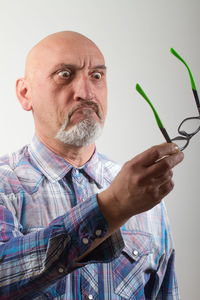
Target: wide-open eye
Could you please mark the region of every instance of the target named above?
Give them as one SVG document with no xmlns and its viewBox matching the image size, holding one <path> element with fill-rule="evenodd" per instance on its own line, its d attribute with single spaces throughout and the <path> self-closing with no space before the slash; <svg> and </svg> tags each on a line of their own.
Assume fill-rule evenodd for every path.
<svg viewBox="0 0 200 300">
<path fill-rule="evenodd" d="M 58 76 L 64 79 L 69 79 L 71 75 L 71 72 L 67 70 L 63 70 L 63 71 L 58 72 Z"/>
<path fill-rule="evenodd" d="M 102 74 L 99 72 L 94 72 L 93 74 L 92 72 L 92 77 L 97 80 L 101 79 L 102 78 Z"/>
</svg>

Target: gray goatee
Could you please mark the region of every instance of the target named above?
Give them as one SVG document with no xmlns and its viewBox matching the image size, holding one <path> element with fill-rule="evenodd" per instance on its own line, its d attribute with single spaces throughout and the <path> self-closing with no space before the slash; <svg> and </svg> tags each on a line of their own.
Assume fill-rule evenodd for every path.
<svg viewBox="0 0 200 300">
<path fill-rule="evenodd" d="M 82 112 L 85 117 L 85 119 L 66 131 L 66 128 L 69 120 L 68 116 L 65 121 L 57 133 L 56 138 L 60 141 L 65 144 L 77 146 L 77 147 L 90 145 L 91 144 L 96 141 L 97 138 L 101 135 L 103 128 L 103 124 L 100 123 L 93 118 L 90 110 L 84 109 Z"/>
</svg>

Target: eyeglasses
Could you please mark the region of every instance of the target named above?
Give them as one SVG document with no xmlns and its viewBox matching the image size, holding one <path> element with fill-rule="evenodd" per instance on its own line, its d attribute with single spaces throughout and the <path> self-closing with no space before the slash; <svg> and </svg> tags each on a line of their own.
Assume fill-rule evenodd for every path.
<svg viewBox="0 0 200 300">
<path fill-rule="evenodd" d="M 157 124 L 161 131 L 165 139 L 168 143 L 173 142 L 174 142 L 178 145 L 180 150 L 182 151 L 187 147 L 189 143 L 191 138 L 200 131 L 200 102 L 197 91 L 195 83 L 191 72 L 187 64 L 179 54 L 172 48 L 170 50 L 172 54 L 180 60 L 186 67 L 188 71 L 190 79 L 192 89 L 196 104 L 198 110 L 199 116 L 195 117 L 189 117 L 184 119 L 180 124 L 178 128 L 178 131 L 179 135 L 171 140 L 155 108 L 139 84 L 136 84 L 136 89 L 140 94 L 147 102 L 150 106 L 154 114 Z"/>
</svg>

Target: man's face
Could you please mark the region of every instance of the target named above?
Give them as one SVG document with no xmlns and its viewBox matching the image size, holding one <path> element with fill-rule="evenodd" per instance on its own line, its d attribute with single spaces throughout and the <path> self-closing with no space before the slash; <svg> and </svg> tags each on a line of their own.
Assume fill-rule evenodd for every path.
<svg viewBox="0 0 200 300">
<path fill-rule="evenodd" d="M 104 59 L 98 48 L 89 40 L 81 36 L 59 36 L 42 43 L 38 48 L 31 53 L 27 65 L 27 80 L 29 88 L 28 93 L 31 103 L 35 122 L 36 130 L 39 136 L 50 138 L 55 138 L 60 128 L 66 125 L 65 131 L 68 131 L 85 119 L 91 119 L 103 125 L 105 120 L 107 105 L 106 71 Z"/>
</svg>

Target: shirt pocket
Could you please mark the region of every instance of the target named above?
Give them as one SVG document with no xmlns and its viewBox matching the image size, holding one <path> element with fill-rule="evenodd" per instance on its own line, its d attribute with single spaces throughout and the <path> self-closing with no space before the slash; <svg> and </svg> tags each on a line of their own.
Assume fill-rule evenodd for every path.
<svg viewBox="0 0 200 300">
<path fill-rule="evenodd" d="M 152 235 L 148 233 L 138 231 L 129 230 L 125 231 L 122 231 L 122 236 L 124 240 L 125 247 L 122 251 L 121 255 L 112 262 L 112 267 L 113 285 L 115 294 L 126 299 L 131 299 L 138 300 L 145 299 L 144 290 L 145 280 L 144 275 L 145 269 L 149 268 L 146 263 L 148 255 L 152 254 Z"/>
</svg>

